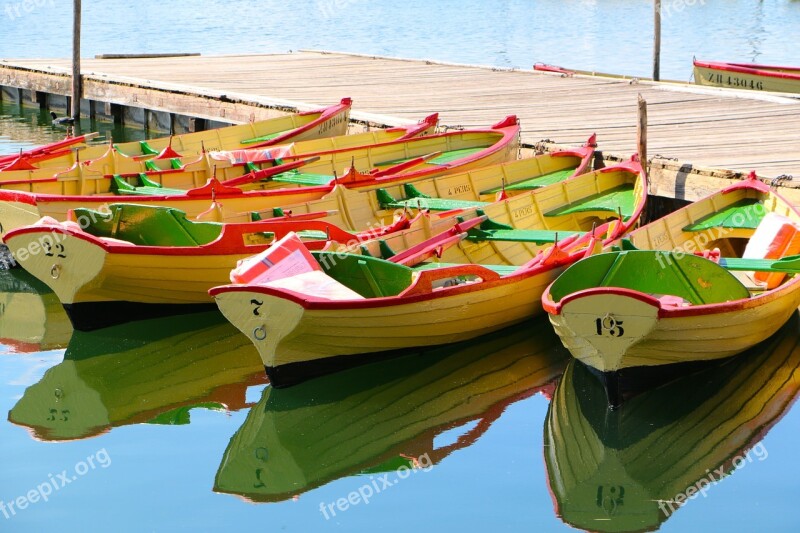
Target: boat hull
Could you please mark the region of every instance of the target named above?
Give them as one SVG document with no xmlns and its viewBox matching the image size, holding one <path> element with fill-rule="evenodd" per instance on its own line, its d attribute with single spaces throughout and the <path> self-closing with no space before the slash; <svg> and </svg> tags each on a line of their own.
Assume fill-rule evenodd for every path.
<svg viewBox="0 0 800 533">
<path fill-rule="evenodd" d="M 585 291 L 564 302 L 559 314 L 550 314 L 550 320 L 563 343 L 576 359 L 601 372 L 615 372 L 628 368 L 661 366 L 693 361 L 698 362 L 726 358 L 741 352 L 770 337 L 785 323 L 800 304 L 800 292 L 791 285 L 782 290 L 742 302 L 726 305 L 676 309 L 661 309 L 657 300 L 632 291 Z M 618 338 L 615 332 L 604 330 L 602 335 L 597 333 L 596 320 L 611 317 L 623 330 Z"/>
<path fill-rule="evenodd" d="M 254 343 L 274 386 L 287 386 L 316 375 L 340 368 L 345 358 L 372 353 L 377 358 L 408 348 L 440 345 L 477 337 L 520 322 L 541 313 L 540 297 L 547 285 L 557 276 L 561 269 L 555 268 L 539 273 L 507 278 L 490 287 L 475 291 L 465 289 L 454 294 L 426 300 L 388 301 L 366 301 L 363 307 L 351 302 L 318 306 L 268 294 L 255 287 L 249 289 L 244 286 L 215 294 L 217 304 L 225 317 Z M 351 362 L 361 362 L 371 359 L 362 357 Z M 424 313 L 424 321 L 420 321 L 420 313 Z"/>
<path fill-rule="evenodd" d="M 700 85 L 771 92 L 800 93 L 800 69 L 754 65 L 696 61 L 694 63 L 694 74 L 696 83 Z"/>
</svg>

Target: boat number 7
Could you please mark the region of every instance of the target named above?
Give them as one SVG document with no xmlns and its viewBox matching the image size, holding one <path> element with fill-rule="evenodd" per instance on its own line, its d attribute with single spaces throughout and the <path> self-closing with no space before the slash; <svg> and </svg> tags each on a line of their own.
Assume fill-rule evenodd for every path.
<svg viewBox="0 0 800 533">
<path fill-rule="evenodd" d="M 598 336 L 603 336 L 607 335 L 613 337 L 622 337 L 624 333 L 623 322 L 607 314 L 604 318 L 597 318 L 595 322 L 596 326 L 596 331 Z"/>
</svg>

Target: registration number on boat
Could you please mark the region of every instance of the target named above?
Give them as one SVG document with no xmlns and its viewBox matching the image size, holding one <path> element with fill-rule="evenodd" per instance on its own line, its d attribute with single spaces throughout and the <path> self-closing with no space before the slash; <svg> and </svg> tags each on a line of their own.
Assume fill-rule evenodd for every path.
<svg viewBox="0 0 800 533">
<path fill-rule="evenodd" d="M 751 79 L 742 78 L 735 76 L 726 75 L 719 73 L 711 73 L 707 79 L 710 82 L 715 84 L 738 88 L 758 90 L 764 90 L 763 81 L 758 81 Z"/>
</svg>

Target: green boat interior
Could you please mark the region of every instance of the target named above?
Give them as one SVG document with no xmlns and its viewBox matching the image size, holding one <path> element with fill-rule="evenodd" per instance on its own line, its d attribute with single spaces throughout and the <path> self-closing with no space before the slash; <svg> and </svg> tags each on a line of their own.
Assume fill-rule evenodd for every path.
<svg viewBox="0 0 800 533">
<path fill-rule="evenodd" d="M 83 208 L 74 209 L 75 218 L 86 232 L 98 237 L 106 237 L 129 242 L 136 245 L 153 246 L 186 247 L 205 245 L 210 243 L 219 237 L 223 228 L 222 223 L 187 220 L 185 212 L 174 208 L 149 206 L 133 204 L 111 204 L 107 213 Z"/>
<path fill-rule="evenodd" d="M 692 305 L 712 304 L 750 297 L 750 293 L 740 281 L 723 267 L 711 261 L 695 255 L 646 250 L 631 250 L 600 254 L 583 259 L 563 272 L 551 286 L 550 293 L 554 302 L 559 302 L 566 296 L 582 290 L 603 287 L 610 287 L 634 290 L 660 298 L 666 296 L 678 297 Z"/>
<path fill-rule="evenodd" d="M 492 188 L 481 192 L 480 195 L 494 194 L 502 190 L 509 191 L 520 191 L 535 190 L 552 184 L 559 183 L 567 179 L 573 175 L 577 167 L 569 167 L 563 169 L 533 177 L 527 179 L 502 186 Z"/>
<path fill-rule="evenodd" d="M 633 184 L 625 184 L 604 192 L 590 196 L 582 200 L 574 202 L 544 214 L 548 217 L 561 216 L 582 213 L 601 212 L 613 214 L 622 214 L 624 220 L 628 220 L 635 213 L 636 205 L 636 198 Z"/>
<path fill-rule="evenodd" d="M 729 206 L 703 218 L 694 223 L 682 228 L 686 232 L 700 232 L 718 228 L 733 229 L 750 229 L 755 230 L 766 214 L 766 210 L 753 208 L 756 205 L 760 205 L 759 200 L 747 198 L 739 201 Z"/>
</svg>

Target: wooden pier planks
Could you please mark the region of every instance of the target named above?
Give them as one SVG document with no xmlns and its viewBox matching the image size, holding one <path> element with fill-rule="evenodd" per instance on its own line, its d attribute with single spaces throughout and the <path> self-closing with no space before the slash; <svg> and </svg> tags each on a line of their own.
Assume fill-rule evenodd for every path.
<svg viewBox="0 0 800 533">
<path fill-rule="evenodd" d="M 440 111 L 443 125 L 484 126 L 514 112 L 521 118 L 525 143 L 548 139 L 564 144 L 579 144 L 595 131 L 603 151 L 625 155 L 635 150 L 637 96 L 640 92 L 649 104 L 649 153 L 703 166 L 745 171 L 756 169 L 762 176 L 800 175 L 800 100 L 749 96 L 735 97 L 719 91 L 606 78 L 575 77 L 567 78 L 530 71 L 514 71 L 333 53 L 301 52 L 282 54 L 82 60 L 84 75 L 100 74 L 99 79 L 129 82 L 130 105 L 135 105 L 138 79 L 144 87 L 176 89 L 258 98 L 274 98 L 318 104 L 331 103 L 346 95 L 354 98 L 356 111 L 414 120 L 432 111 Z M 0 62 L 0 84 L 3 84 L 3 71 L 14 65 L 48 71 L 69 72 L 68 60 L 43 59 Z M 170 110 L 177 113 L 191 113 L 179 108 Z"/>
</svg>

